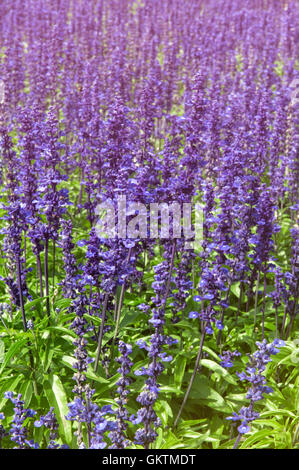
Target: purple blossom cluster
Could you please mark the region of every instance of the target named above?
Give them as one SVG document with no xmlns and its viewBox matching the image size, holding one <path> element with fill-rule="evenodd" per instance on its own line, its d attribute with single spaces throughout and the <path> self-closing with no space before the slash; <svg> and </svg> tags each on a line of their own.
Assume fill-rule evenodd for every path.
<svg viewBox="0 0 299 470">
<path fill-rule="evenodd" d="M 120 365 L 117 371 L 121 376 L 117 383 L 117 396 L 116 401 L 118 408 L 116 411 L 116 418 L 117 426 L 115 430 L 111 432 L 109 436 L 111 440 L 112 444 L 111 448 L 120 449 L 126 448 L 131 443 L 125 438 L 125 433 L 130 419 L 128 411 L 126 407 L 127 403 L 127 397 L 130 392 L 129 388 L 130 380 L 128 376 L 134 363 L 130 360 L 129 356 L 132 352 L 132 346 L 121 341 L 120 340 L 118 347 L 121 356 L 115 359 Z"/>
<path fill-rule="evenodd" d="M 147 351 L 150 363 L 147 368 L 143 367 L 135 371 L 135 375 L 143 375 L 148 377 L 140 394 L 138 395 L 137 400 L 142 406 L 137 412 L 137 416 L 132 417 L 133 424 L 138 424 L 142 423 L 143 427 L 139 428 L 135 434 L 135 440 L 136 444 L 141 445 L 145 448 L 149 448 L 150 444 L 154 442 L 157 436 L 157 428 L 161 425 L 161 421 L 154 410 L 154 406 L 158 397 L 159 391 L 158 377 L 163 373 L 164 367 L 163 362 L 169 362 L 173 360 L 172 356 L 163 351 L 164 346 L 170 346 L 178 341 L 166 335 L 164 331 L 165 319 L 165 309 L 170 287 L 169 278 L 172 273 L 172 265 L 174 253 L 174 244 L 171 253 L 167 246 L 164 255 L 166 259 L 161 263 L 154 267 L 154 281 L 152 285 L 155 295 L 152 299 L 153 305 L 152 310 L 152 315 L 148 322 L 154 327 L 154 332 L 149 339 L 150 345 L 144 340 L 138 340 L 137 345 L 142 349 Z M 141 307 L 145 309 L 146 305 Z"/>
<path fill-rule="evenodd" d="M 58 422 L 52 406 L 50 410 L 46 415 L 42 415 L 39 420 L 38 420 L 34 422 L 34 426 L 38 428 L 43 426 L 48 429 L 50 430 L 49 436 L 50 440 L 47 447 L 49 449 L 69 449 L 68 445 L 64 444 L 60 445 L 55 441 L 58 436 Z"/>
<path fill-rule="evenodd" d="M 29 408 L 27 409 L 24 408 L 24 401 L 21 399 L 23 395 L 19 394 L 14 399 L 14 393 L 9 391 L 4 394 L 5 398 L 10 400 L 14 405 L 14 413 L 11 427 L 9 431 L 10 437 L 12 441 L 16 444 L 16 448 L 22 449 L 27 448 L 38 448 L 39 444 L 27 439 L 28 435 L 28 429 L 24 424 L 25 418 L 32 418 L 37 412 Z"/>
<path fill-rule="evenodd" d="M 240 380 L 248 382 L 251 386 L 246 394 L 246 398 L 250 400 L 250 404 L 247 407 L 243 406 L 238 413 L 234 412 L 232 416 L 227 418 L 228 420 L 239 421 L 242 423 L 238 426 L 238 431 L 241 435 L 249 432 L 250 428 L 248 424 L 254 420 L 259 418 L 259 413 L 254 410 L 254 403 L 264 398 L 264 394 L 268 394 L 273 392 L 272 388 L 266 385 L 266 379 L 262 374 L 265 370 L 266 366 L 271 360 L 271 355 L 276 355 L 285 343 L 281 340 L 276 339 L 270 344 L 265 340 L 256 343 L 258 350 L 249 357 L 249 362 L 246 368 L 246 372 L 237 373 Z"/>
<path fill-rule="evenodd" d="M 133 445 L 154 446 L 161 423 L 157 407 L 162 384 L 178 355 L 191 353 L 190 344 L 191 331 L 200 344 L 192 375 L 178 417 L 178 421 L 198 370 L 206 340 L 215 347 L 223 368 L 231 368 L 239 352 L 228 351 L 225 344 L 229 330 L 253 318 L 253 339 L 263 339 L 241 379 L 252 384 L 247 396 L 251 404 L 230 419 L 241 421 L 238 431 L 244 435 L 257 415 L 252 405 L 270 391 L 261 372 L 280 344 L 278 337 L 286 340 L 292 336 L 298 311 L 299 232 L 298 227 L 298 138 L 299 108 L 292 85 L 298 83 L 298 5 L 296 1 L 252 0 L 116 0 L 105 2 L 101 0 L 12 0 L 0 3 L 0 266 L 0 313 L 5 335 L 10 328 L 23 329 L 35 395 L 43 392 L 40 377 L 39 335 L 41 328 L 50 328 L 42 338 L 52 338 L 61 330 L 75 337 L 69 353 L 75 356 L 73 382 L 67 418 L 76 429 L 78 447 L 121 449 Z M 191 213 L 188 237 L 182 225 L 180 236 L 175 236 L 175 213 L 169 212 L 169 237 L 153 236 L 149 225 L 141 227 L 142 208 L 146 207 L 147 223 L 151 204 L 167 204 L 178 203 L 181 209 L 200 203 L 203 215 L 201 248 L 194 248 L 195 224 Z M 0 442 L 8 433 L 19 448 L 38 447 L 29 437 L 24 420 L 35 412 L 25 409 L 21 395 L 5 394 L 15 404 L 12 429 L 0 427 Z M 116 373 L 120 375 L 115 385 L 115 406 L 101 405 L 100 386 L 87 376 L 92 362 L 95 375 L 103 374 L 108 382 Z M 115 228 L 122 231 L 107 237 L 98 234 L 99 205 L 109 203 L 115 210 Z M 52 408 L 34 423 L 50 435 L 49 448 L 61 447 L 58 423 Z M 275 321 L 275 340 L 270 346 L 265 341 L 268 321 Z M 53 345 L 53 368 L 60 367 L 61 343 Z M 117 202 L 126 196 L 126 228 Z M 136 360 L 146 363 L 131 373 Z M 155 221 L 162 225 L 162 210 Z M 140 209 L 129 208 L 133 201 Z"/>
<path fill-rule="evenodd" d="M 107 445 L 104 438 L 106 433 L 110 434 L 116 427 L 115 421 L 109 420 L 109 415 L 114 414 L 111 405 L 105 405 L 100 409 L 97 404 L 93 403 L 92 400 L 95 391 L 87 387 L 85 394 L 85 398 L 76 397 L 73 402 L 69 404 L 69 414 L 66 416 L 68 420 L 78 422 L 78 430 L 77 435 L 79 448 L 102 449 L 106 447 Z M 83 440 L 81 433 L 81 425 L 85 423 L 87 429 L 88 441 L 87 445 Z"/>
</svg>

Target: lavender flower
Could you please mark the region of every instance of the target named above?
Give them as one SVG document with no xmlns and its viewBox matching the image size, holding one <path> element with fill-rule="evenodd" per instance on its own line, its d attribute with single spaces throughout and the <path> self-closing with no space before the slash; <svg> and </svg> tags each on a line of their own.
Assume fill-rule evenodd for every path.
<svg viewBox="0 0 299 470">
<path fill-rule="evenodd" d="M 128 447 L 129 442 L 125 436 L 125 432 L 128 425 L 129 417 L 127 409 L 126 410 L 127 396 L 130 393 L 128 389 L 128 385 L 130 384 L 130 379 L 127 377 L 130 372 L 133 362 L 130 361 L 129 356 L 132 352 L 132 346 L 120 341 L 118 346 L 121 356 L 115 360 L 121 364 L 118 371 L 121 375 L 120 379 L 117 383 L 118 388 L 117 389 L 118 397 L 116 401 L 118 405 L 118 408 L 116 412 L 117 426 L 116 430 L 112 431 L 109 436 L 113 444 L 110 448 L 117 448 L 119 449 Z"/>
<path fill-rule="evenodd" d="M 247 433 L 250 431 L 249 423 L 259 417 L 259 413 L 255 412 L 253 408 L 255 402 L 264 399 L 264 394 L 268 394 L 274 391 L 266 385 L 266 380 L 262 373 L 265 370 L 266 366 L 271 360 L 270 356 L 278 353 L 280 348 L 284 346 L 284 342 L 280 340 L 276 339 L 272 343 L 268 344 L 266 340 L 256 343 L 258 350 L 249 357 L 249 362 L 246 368 L 246 372 L 237 373 L 242 382 L 244 380 L 252 384 L 247 393 L 246 398 L 250 400 L 250 403 L 248 407 L 242 407 L 238 414 L 233 412 L 233 416 L 227 418 L 228 420 L 241 421 L 241 423 L 238 428 L 239 435 Z M 235 448 L 238 445 L 239 439 L 235 443 Z"/>
<path fill-rule="evenodd" d="M 11 436 L 11 440 L 17 444 L 16 448 L 24 449 L 25 448 L 32 447 L 37 448 L 39 444 L 28 440 L 28 429 L 23 425 L 26 418 L 28 417 L 32 417 L 37 413 L 31 409 L 25 409 L 23 399 L 21 401 L 22 395 L 18 393 L 17 398 L 14 398 L 14 393 L 9 391 L 4 393 L 4 397 L 11 400 L 14 405 L 14 414 L 11 427 L 9 433 Z"/>
<path fill-rule="evenodd" d="M 222 367 L 229 368 L 233 367 L 233 362 L 234 358 L 239 356 L 242 354 L 236 350 L 237 351 L 231 352 L 233 351 L 223 351 L 221 355 L 219 355 L 219 356 L 221 360 L 220 364 Z"/>
<path fill-rule="evenodd" d="M 59 448 L 59 444 L 56 443 L 55 440 L 58 436 L 58 422 L 55 415 L 53 406 L 50 410 L 46 415 L 41 416 L 40 419 L 34 422 L 34 426 L 37 427 L 45 426 L 46 428 L 50 430 L 50 441 L 47 448 L 52 449 Z"/>
</svg>

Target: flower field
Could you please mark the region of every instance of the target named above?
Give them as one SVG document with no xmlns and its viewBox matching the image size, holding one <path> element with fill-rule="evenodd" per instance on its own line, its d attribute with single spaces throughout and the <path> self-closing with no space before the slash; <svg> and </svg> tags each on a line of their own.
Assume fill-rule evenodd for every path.
<svg viewBox="0 0 299 470">
<path fill-rule="evenodd" d="M 298 331 L 299 228 L 298 224 L 299 138 L 299 1 L 283 0 L 0 0 L 0 449 L 200 449 L 299 449 Z"/>
</svg>

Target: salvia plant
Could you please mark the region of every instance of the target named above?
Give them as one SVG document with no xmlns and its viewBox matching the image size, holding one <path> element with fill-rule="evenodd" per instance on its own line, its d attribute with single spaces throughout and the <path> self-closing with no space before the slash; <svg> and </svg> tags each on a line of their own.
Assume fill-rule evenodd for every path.
<svg viewBox="0 0 299 470">
<path fill-rule="evenodd" d="M 297 332 L 299 260 L 298 193 L 299 169 L 299 29 L 297 0 L 112 0 L 13 0 L 0 2 L 0 425 L 0 447 L 4 449 L 136 449 L 298 448 L 298 337 Z"/>
</svg>

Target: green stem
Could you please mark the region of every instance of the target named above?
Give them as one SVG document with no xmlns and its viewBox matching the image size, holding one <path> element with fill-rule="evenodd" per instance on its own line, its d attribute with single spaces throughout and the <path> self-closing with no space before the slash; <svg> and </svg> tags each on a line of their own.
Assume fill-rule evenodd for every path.
<svg viewBox="0 0 299 470">
<path fill-rule="evenodd" d="M 37 263 L 38 274 L 39 278 L 40 296 L 41 297 L 43 297 L 43 287 L 42 270 L 40 257 L 40 253 L 37 253 L 36 257 Z"/>
<path fill-rule="evenodd" d="M 125 292 L 126 285 L 126 281 L 124 281 L 123 286 L 122 284 L 119 301 L 117 308 L 116 320 L 116 324 L 114 336 L 113 340 L 114 342 L 118 334 L 120 322 L 122 306 Z"/>
<path fill-rule="evenodd" d="M 19 256 L 17 259 L 17 280 L 19 293 L 20 307 L 22 316 L 23 326 L 24 332 L 28 331 L 27 330 L 26 313 L 25 315 L 24 303 L 22 287 L 21 276 L 21 262 Z"/>
<path fill-rule="evenodd" d="M 77 212 L 78 214 L 80 210 L 79 208 L 82 202 L 83 188 L 84 171 L 82 168 L 81 173 L 81 179 L 80 190 L 78 200 L 78 212 Z"/>
<path fill-rule="evenodd" d="M 275 307 L 275 338 L 278 338 L 278 314 L 277 307 Z"/>
<path fill-rule="evenodd" d="M 49 279 L 48 260 L 48 255 L 49 243 L 48 239 L 46 239 L 45 244 L 45 279 L 46 299 L 46 305 L 47 315 L 49 319 L 50 317 L 50 311 L 49 292 Z"/>
<path fill-rule="evenodd" d="M 241 280 L 240 285 L 240 293 L 238 301 L 238 305 L 236 315 L 236 325 L 238 321 L 238 318 L 241 307 L 243 295 L 243 283 Z"/>
<path fill-rule="evenodd" d="M 1 314 L 0 317 L 0 318 L 2 322 L 4 327 L 9 335 L 11 336 L 11 334 L 8 329 L 2 316 Z"/>
<path fill-rule="evenodd" d="M 257 311 L 258 295 L 260 279 L 260 271 L 258 271 L 257 283 L 256 286 L 255 298 L 255 302 L 254 319 L 254 327 L 256 326 L 257 318 Z"/>
<path fill-rule="evenodd" d="M 221 341 L 222 335 L 222 330 L 219 330 L 217 337 L 216 344 L 218 346 L 219 346 Z M 229 281 L 228 289 L 225 298 L 225 302 L 227 302 L 229 298 L 230 291 L 231 285 L 231 283 L 233 282 Z M 222 307 L 221 313 L 221 317 L 220 320 L 223 324 L 224 316 L 225 307 Z"/>
<path fill-rule="evenodd" d="M 54 240 L 53 243 L 53 260 L 52 277 L 52 285 L 54 291 L 55 283 L 55 261 L 56 249 L 56 245 Z"/>
<path fill-rule="evenodd" d="M 283 338 L 284 334 L 284 330 L 287 316 L 287 312 L 288 302 L 287 302 L 284 309 L 284 314 L 281 328 L 280 335 L 281 339 Z"/>
<path fill-rule="evenodd" d="M 242 437 L 242 434 L 239 433 L 233 447 L 233 449 L 237 449 L 238 446 Z"/>
<path fill-rule="evenodd" d="M 263 294 L 263 298 L 262 315 L 262 341 L 264 338 L 264 331 L 265 313 L 265 309 L 266 291 L 266 271 L 264 271 L 264 281 Z"/>
<path fill-rule="evenodd" d="M 113 320 L 116 321 L 117 315 L 118 302 L 117 301 L 117 291 L 116 289 L 115 296 L 115 300 L 114 309 Z"/>
<path fill-rule="evenodd" d="M 103 309 L 101 319 L 101 323 L 99 332 L 98 337 L 98 341 L 96 357 L 94 369 L 95 374 L 97 371 L 99 360 L 99 359 L 101 352 L 102 345 L 103 333 L 104 326 L 106 314 L 108 300 L 109 294 L 106 293 L 104 298 Z"/>
<path fill-rule="evenodd" d="M 181 406 L 177 416 L 174 423 L 173 428 L 176 428 L 177 425 L 183 410 L 187 401 L 194 381 L 202 354 L 203 346 L 205 335 L 207 323 L 207 321 L 205 321 L 204 325 L 204 329 L 202 332 L 200 344 L 198 353 L 196 358 L 196 362 L 194 368 L 191 379 L 190 381 L 186 392 Z"/>
<path fill-rule="evenodd" d="M 176 240 L 175 238 L 173 244 L 172 248 L 171 261 L 170 265 L 169 272 L 166 289 L 163 301 L 164 309 L 165 309 L 166 304 L 170 289 L 170 286 L 173 268 L 174 264 L 174 260 L 176 249 Z"/>
<path fill-rule="evenodd" d="M 296 300 L 294 300 L 292 311 L 290 313 L 290 321 L 288 325 L 285 337 L 286 341 L 287 340 L 291 332 L 292 327 L 295 319 L 296 313 L 296 308 L 297 304 Z M 294 295 L 294 299 L 298 299 L 296 298 L 298 297 L 297 295 L 299 283 L 299 280 L 297 280 L 297 282 Z"/>
<path fill-rule="evenodd" d="M 21 274 L 21 264 L 19 256 L 17 259 L 17 278 L 19 293 L 20 302 L 21 314 L 22 312 L 23 327 L 25 334 L 27 331 L 27 327 L 26 316 L 24 306 L 24 302 L 22 289 Z M 32 352 L 32 346 L 30 341 L 28 339 L 27 344 L 29 351 L 29 356 L 30 366 L 32 371 L 34 391 L 37 397 L 38 394 L 37 384 L 36 382 L 35 375 L 34 360 Z"/>
<path fill-rule="evenodd" d="M 122 306 L 125 292 L 126 286 L 126 281 L 125 279 L 123 284 L 122 284 L 119 301 L 118 304 L 116 320 L 116 324 L 114 336 L 113 341 L 114 343 L 118 334 L 119 327 L 121 315 Z M 132 248 L 129 248 L 126 264 L 127 265 L 129 261 L 131 256 Z"/>
</svg>

